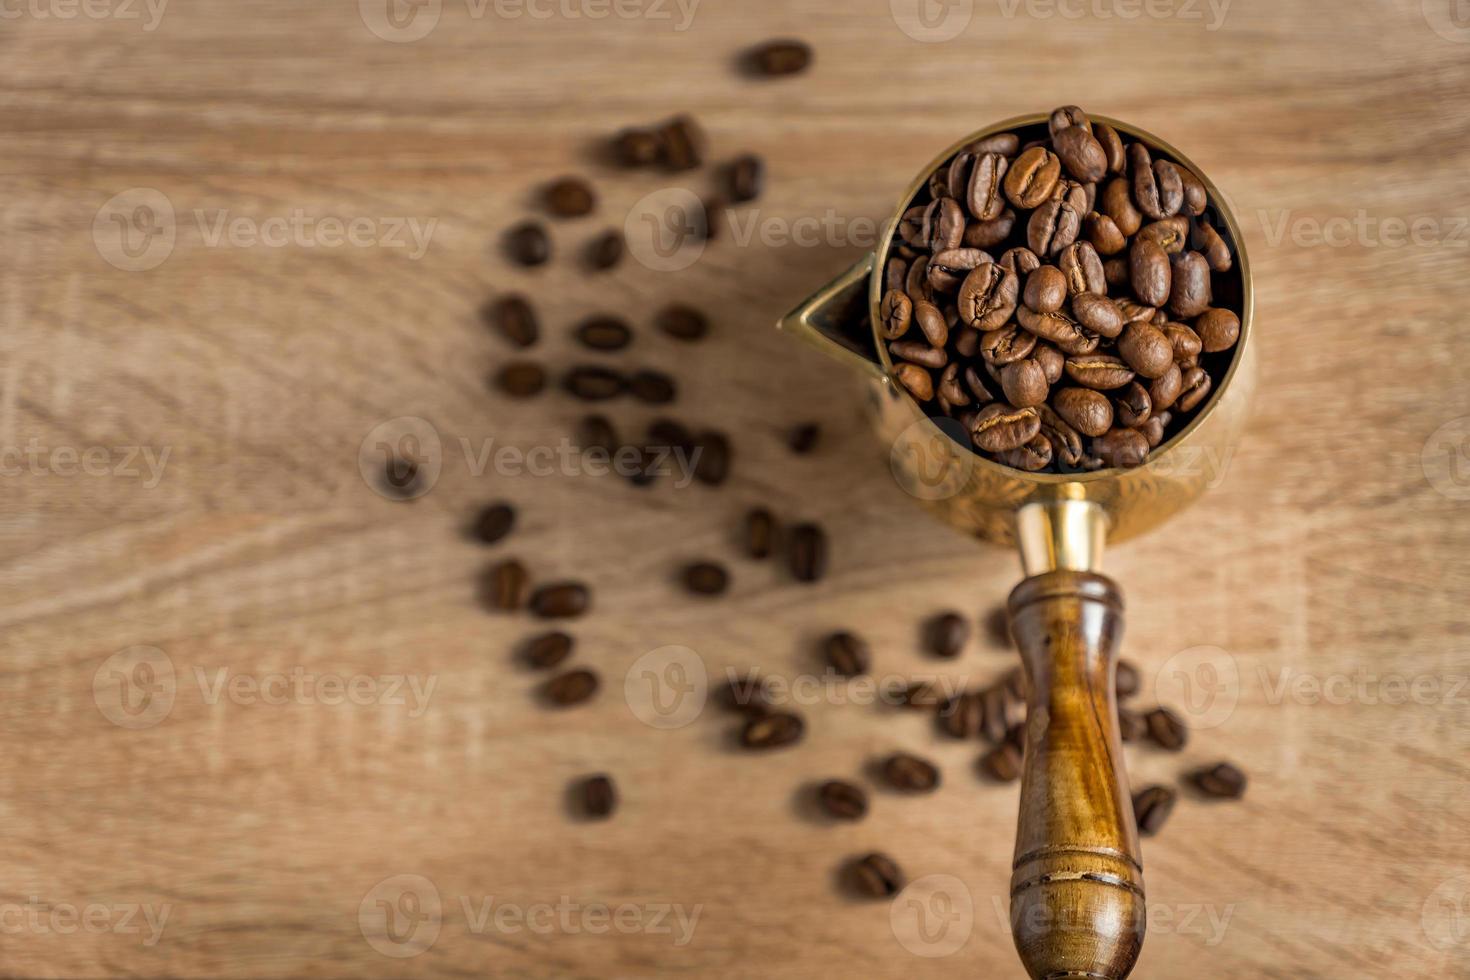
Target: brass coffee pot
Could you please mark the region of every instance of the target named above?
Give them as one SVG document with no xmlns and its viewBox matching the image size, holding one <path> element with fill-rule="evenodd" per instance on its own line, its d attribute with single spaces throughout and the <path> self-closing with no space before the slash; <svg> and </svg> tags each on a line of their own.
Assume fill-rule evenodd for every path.
<svg viewBox="0 0 1470 980">
<path fill-rule="evenodd" d="M 1220 476 L 1245 420 L 1254 385 L 1253 290 L 1239 227 L 1219 191 L 1184 155 L 1154 136 L 1114 119 L 1092 116 L 1194 170 L 1207 187 L 1218 231 L 1238 263 L 1241 295 L 1222 298 L 1240 311 L 1241 330 L 1228 369 L 1196 416 L 1136 468 L 1064 474 L 1031 474 L 999 464 L 974 453 L 958 422 L 931 419 L 892 376 L 892 364 L 878 330 L 884 263 L 903 213 L 933 171 L 967 144 L 997 133 L 1045 124 L 1045 114 L 1009 119 L 964 137 L 925 167 L 905 191 L 875 250 L 784 317 L 778 324 L 871 378 L 871 420 L 901 486 L 953 527 L 990 541 L 1019 549 L 1024 578 L 1009 595 L 1008 610 L 1029 683 L 1021 796 L 1010 893 L 1013 939 L 1032 978 L 1125 978 L 1142 950 L 1146 916 L 1142 859 L 1121 748 L 1114 675 L 1123 622 L 1122 591 L 1099 570 L 1105 542 L 1121 541 L 1150 530 L 1189 505 Z"/>
</svg>

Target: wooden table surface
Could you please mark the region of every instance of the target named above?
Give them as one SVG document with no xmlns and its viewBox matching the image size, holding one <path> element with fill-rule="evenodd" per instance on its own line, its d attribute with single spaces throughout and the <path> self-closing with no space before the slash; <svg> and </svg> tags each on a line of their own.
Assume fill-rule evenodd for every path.
<svg viewBox="0 0 1470 980">
<path fill-rule="evenodd" d="M 1004 912 L 1017 792 L 976 778 L 978 744 L 940 741 L 924 719 L 807 686 L 803 745 L 759 758 L 729 748 L 730 719 L 712 708 L 668 730 L 636 695 L 671 664 L 812 678 L 817 637 L 844 626 L 871 640 L 877 674 L 989 680 L 1015 662 L 1004 647 L 978 637 L 958 662 L 937 664 L 918 650 L 917 624 L 936 610 L 989 611 L 1019 576 L 1016 559 L 937 525 L 900 492 L 860 416 L 861 382 L 770 328 L 777 316 L 860 255 L 913 172 L 956 137 L 996 119 L 1074 101 L 1164 135 L 1212 175 L 1240 214 L 1258 285 L 1259 395 L 1246 438 L 1217 489 L 1176 522 L 1107 556 L 1131 603 L 1124 652 L 1197 729 L 1183 754 L 1128 748 L 1135 786 L 1229 758 L 1252 777 L 1244 802 L 1214 805 L 1186 792 L 1163 834 L 1145 842 L 1151 922 L 1137 977 L 1445 977 L 1470 975 L 1470 619 L 1470 336 L 1469 332 L 1470 24 L 1449 0 L 1378 2 L 960 0 L 918 16 L 915 0 L 651 0 L 422 4 L 388 19 L 382 2 L 6 3 L 0 45 L 5 262 L 0 272 L 0 428 L 6 501 L 0 513 L 0 973 L 25 976 L 1018 977 Z M 619 362 L 678 374 L 677 418 L 731 432 L 737 460 L 727 486 L 642 489 L 554 464 L 540 476 L 482 450 L 558 447 L 583 410 L 559 392 L 513 404 L 484 383 L 514 352 L 476 318 L 485 299 L 515 288 L 532 294 L 544 320 L 538 360 L 573 356 L 569 326 L 599 310 L 632 318 L 641 334 Z M 629 260 L 612 275 L 586 276 L 574 252 L 653 191 L 711 189 L 713 176 L 611 171 L 596 158 L 603 136 L 680 111 L 698 116 L 718 161 L 751 150 L 769 161 L 768 192 L 689 269 Z M 539 624 L 483 610 L 476 578 L 495 557 L 515 555 L 542 581 L 577 576 L 595 588 L 595 611 L 574 625 L 577 661 L 603 674 L 595 704 L 551 713 L 510 651 Z M 830 827 L 809 815 L 801 789 L 904 747 L 942 764 L 944 787 L 921 800 L 876 792 L 866 821 Z M 835 542 L 829 578 L 812 587 L 736 554 L 738 516 L 753 503 L 826 526 Z M 590 176 L 602 196 L 595 217 L 554 225 L 557 259 L 529 274 L 507 266 L 496 244 L 549 175 Z M 383 422 L 418 417 L 440 441 L 433 490 L 409 503 L 385 499 L 362 476 Z M 834 882 L 846 858 L 881 847 L 921 884 L 895 905 L 847 899 Z M 814 70 L 777 83 L 741 77 L 737 52 L 783 34 L 814 44 Z M 615 775 L 624 805 L 606 825 L 568 819 L 565 785 L 595 770 Z M 717 326 L 705 344 L 683 347 L 649 329 L 651 311 L 674 299 L 706 307 Z M 466 519 L 494 498 L 521 508 L 515 535 L 493 550 L 466 541 Z M 703 556 L 731 563 L 731 593 L 696 603 L 675 584 L 678 567 Z M 823 425 L 817 452 L 793 457 L 782 434 L 808 419 Z M 623 403 L 608 412 L 630 430 L 657 412 Z"/>
</svg>

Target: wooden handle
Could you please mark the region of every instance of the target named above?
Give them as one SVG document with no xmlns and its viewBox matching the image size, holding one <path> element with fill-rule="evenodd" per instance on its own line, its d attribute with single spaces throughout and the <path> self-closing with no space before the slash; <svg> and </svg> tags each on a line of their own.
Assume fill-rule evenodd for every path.
<svg viewBox="0 0 1470 980">
<path fill-rule="evenodd" d="M 1140 852 L 1121 750 L 1114 685 L 1116 653 L 1122 630 L 1122 597 L 1116 585 L 1104 575 L 1075 571 L 1052 571 L 1026 578 L 1008 599 L 1012 626 L 1030 680 L 1024 767 L 1011 893 L 1012 931 L 1019 955 L 1033 979 L 1100 978 L 1120 980 L 1129 974 L 1139 954 L 1145 930 L 1145 902 Z"/>
</svg>

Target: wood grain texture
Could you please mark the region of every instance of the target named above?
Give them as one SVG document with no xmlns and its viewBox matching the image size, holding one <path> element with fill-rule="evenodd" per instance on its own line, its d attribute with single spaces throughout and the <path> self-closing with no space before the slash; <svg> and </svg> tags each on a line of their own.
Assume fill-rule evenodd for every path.
<svg viewBox="0 0 1470 980">
<path fill-rule="evenodd" d="M 803 746 L 756 759 L 728 748 L 729 720 L 711 711 L 675 731 L 643 724 L 623 699 L 624 677 L 646 652 L 674 644 L 695 649 L 712 674 L 755 664 L 787 678 L 817 670 L 816 638 L 841 625 L 870 640 L 880 673 L 991 680 L 1016 662 L 1003 647 L 977 640 L 957 663 L 937 664 L 919 652 L 919 622 L 933 611 L 998 606 L 1019 575 L 1016 561 L 938 526 L 903 497 L 861 421 L 859 382 L 769 328 L 778 315 L 857 258 L 915 170 L 958 135 L 995 119 L 1075 101 L 1160 134 L 1206 168 L 1241 216 L 1256 275 L 1262 379 L 1253 424 L 1219 487 L 1171 525 L 1106 557 L 1131 610 L 1123 652 L 1197 727 L 1181 755 L 1128 748 L 1135 787 L 1226 757 L 1253 777 L 1244 802 L 1219 806 L 1186 794 L 1162 834 L 1143 843 L 1152 918 L 1136 977 L 1444 977 L 1470 974 L 1467 658 L 1467 246 L 1470 61 L 1443 0 L 1232 2 L 1223 19 L 1141 16 L 979 0 L 956 38 L 925 44 L 900 31 L 883 0 L 704 0 L 685 31 L 673 19 L 506 16 L 446 0 L 436 29 L 414 43 L 385 43 L 366 29 L 357 4 L 197 1 L 149 17 L 40 17 L 27 5 L 0 27 L 0 184 L 7 248 L 0 278 L 0 445 L 7 449 L 0 525 L 1 973 L 26 976 L 1020 977 L 1005 918 L 1017 793 L 974 776 L 979 744 L 939 741 L 921 716 L 818 698 Z M 484 377 L 513 354 L 476 321 L 482 301 L 512 287 L 535 296 L 547 331 L 535 357 L 569 356 L 569 328 L 587 312 L 621 312 L 644 328 L 621 362 L 677 372 L 680 418 L 732 432 L 737 465 L 726 489 L 635 489 L 616 479 L 478 473 L 461 448 L 557 446 L 580 412 L 560 396 L 515 405 L 488 394 Z M 571 253 L 654 189 L 710 182 L 604 170 L 593 149 L 610 130 L 689 110 L 708 128 L 716 159 L 754 150 L 770 162 L 760 227 L 817 218 L 816 244 L 729 235 L 678 274 L 630 263 L 595 282 L 575 276 Z M 541 580 L 580 575 L 596 588 L 596 610 L 575 626 L 579 661 L 604 673 L 597 703 L 553 715 L 509 654 L 537 624 L 485 614 L 474 590 L 491 554 L 463 540 L 476 506 L 498 497 L 522 506 L 512 552 Z M 913 877 L 954 875 L 970 898 L 965 943 L 948 957 L 915 955 L 915 907 L 849 901 L 835 887 L 843 861 L 881 847 Z M 924 800 L 877 792 L 865 822 L 828 827 L 799 805 L 799 788 L 903 748 L 937 760 L 945 785 Z M 303 216 L 436 221 L 428 249 L 210 244 L 220 212 L 252 222 Z M 431 493 L 407 505 L 384 500 L 359 473 L 359 447 L 377 424 L 402 415 L 429 419 L 442 439 L 444 469 Z M 835 542 L 829 579 L 800 588 L 776 567 L 732 558 L 738 516 L 753 503 L 825 525 Z M 538 182 L 563 171 L 592 174 L 602 197 L 596 217 L 554 227 L 559 260 L 532 274 L 507 268 L 496 237 L 530 210 Z M 108 200 L 141 187 L 163 193 L 176 213 L 177 242 L 161 266 L 131 273 L 105 262 L 92 226 Z M 212 695 L 218 681 L 300 672 L 435 683 L 427 707 Z M 402 874 L 429 878 L 443 905 L 434 945 L 410 959 L 381 955 L 359 924 L 379 882 Z M 171 711 L 148 728 L 114 725 L 93 690 L 99 669 L 136 646 L 156 648 L 176 672 Z M 498 908 L 629 906 L 700 909 L 691 941 L 650 929 L 476 927 L 488 899 Z M 818 52 L 809 76 L 755 84 L 733 70 L 738 51 L 774 34 L 807 37 Z M 717 331 L 702 348 L 682 348 L 646 330 L 650 309 L 677 298 L 709 308 Z M 567 820 L 562 789 L 591 770 L 615 775 L 624 806 L 606 825 Z M 678 593 L 677 569 L 706 555 L 732 561 L 731 594 L 696 604 Z M 793 458 L 781 434 L 806 419 L 825 428 L 817 453 Z M 92 906 L 102 927 L 71 929 L 49 910 Z M 1427 222 L 1416 242 L 1384 234 L 1387 220 Z M 656 413 L 619 404 L 612 414 L 630 429 Z M 158 942 L 152 935 L 137 907 L 170 913 Z"/>
</svg>

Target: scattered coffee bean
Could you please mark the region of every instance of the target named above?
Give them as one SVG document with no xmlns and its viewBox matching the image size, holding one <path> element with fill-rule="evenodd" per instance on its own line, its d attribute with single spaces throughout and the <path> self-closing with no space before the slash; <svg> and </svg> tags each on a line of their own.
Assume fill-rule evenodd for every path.
<svg viewBox="0 0 1470 980">
<path fill-rule="evenodd" d="M 516 514 L 515 510 L 509 503 L 497 502 L 484 508 L 477 517 L 474 528 L 475 537 L 483 544 L 495 544 L 507 536 L 515 526 Z"/>
<path fill-rule="evenodd" d="M 577 435 L 577 444 L 583 451 L 594 450 L 604 452 L 610 457 L 617 452 L 621 444 L 618 439 L 616 432 L 607 418 L 601 415 L 587 415 L 581 421 Z"/>
<path fill-rule="evenodd" d="M 708 320 L 700 311 L 686 305 L 672 305 L 660 311 L 656 318 L 656 325 L 668 335 L 677 339 L 687 341 L 697 341 L 706 336 L 709 330 Z"/>
<path fill-rule="evenodd" d="M 600 680 L 597 674 L 590 669 L 580 668 L 558 675 L 547 682 L 543 689 L 544 696 L 549 703 L 558 707 L 573 706 L 589 700 L 597 691 L 600 685 Z"/>
<path fill-rule="evenodd" d="M 722 594 L 727 590 L 729 582 L 729 574 L 723 566 L 710 562 L 700 562 L 691 564 L 684 569 L 683 580 L 688 590 L 695 595 L 713 596 Z"/>
<path fill-rule="evenodd" d="M 546 383 L 545 371 L 538 363 L 525 361 L 507 363 L 497 375 L 494 384 L 505 394 L 514 398 L 521 399 L 533 397 L 543 391 Z"/>
<path fill-rule="evenodd" d="M 587 264 L 594 270 L 608 270 L 617 266 L 621 261 L 625 252 L 625 241 L 621 232 L 610 230 L 598 235 L 589 242 L 586 253 Z"/>
<path fill-rule="evenodd" d="M 627 387 L 627 381 L 622 374 L 609 368 L 583 365 L 574 367 L 563 377 L 562 386 L 568 393 L 582 400 L 589 401 L 606 400 L 623 394 Z"/>
<path fill-rule="evenodd" d="M 1227 762 L 1221 762 L 1200 769 L 1190 774 L 1188 778 L 1199 790 L 1207 796 L 1224 799 L 1238 799 L 1243 796 L 1247 785 L 1247 778 L 1241 770 Z"/>
<path fill-rule="evenodd" d="M 760 197 L 764 182 L 765 165 L 761 158 L 752 154 L 745 154 L 732 161 L 728 166 L 725 173 L 727 193 L 732 203 L 743 203 Z"/>
<path fill-rule="evenodd" d="M 826 661 L 835 672 L 846 677 L 855 677 L 867 672 L 871 662 L 871 651 L 865 641 L 850 632 L 840 631 L 828 636 L 822 644 Z"/>
<path fill-rule="evenodd" d="M 940 731 L 953 738 L 961 739 L 977 737 L 983 730 L 985 713 L 984 696 L 981 692 L 965 692 L 954 697 L 940 707 L 937 714 L 937 721 Z"/>
<path fill-rule="evenodd" d="M 512 558 L 494 565 L 489 571 L 486 585 L 488 598 L 493 608 L 504 611 L 513 611 L 521 609 L 525 603 L 529 585 L 529 574 L 521 563 Z"/>
<path fill-rule="evenodd" d="M 882 763 L 881 772 L 884 779 L 892 788 L 908 793 L 929 793 L 937 789 L 941 781 L 940 772 L 932 763 L 911 754 L 899 752 L 890 756 Z"/>
<path fill-rule="evenodd" d="M 749 719 L 741 732 L 741 744 L 746 748 L 762 750 L 787 746 L 799 741 L 804 734 L 805 724 L 799 716 L 782 712 L 771 712 Z"/>
<path fill-rule="evenodd" d="M 540 669 L 548 669 L 556 666 L 563 662 L 571 655 L 574 645 L 574 640 L 569 634 L 559 631 L 550 631 L 531 637 L 526 643 L 523 650 L 523 657 L 530 666 Z"/>
<path fill-rule="evenodd" d="M 979 768 L 984 775 L 995 781 L 1005 783 L 1013 782 L 1020 777 L 1023 763 L 1023 751 L 1009 740 L 1003 740 L 979 758 Z"/>
<path fill-rule="evenodd" d="M 1147 724 L 1142 715 L 1130 709 L 1124 708 L 1119 708 L 1119 726 L 1121 740 L 1126 743 L 1138 742 L 1147 737 Z"/>
<path fill-rule="evenodd" d="M 657 130 L 659 142 L 659 159 L 669 170 L 682 171 L 696 168 L 702 164 L 705 139 L 702 130 L 692 118 L 685 114 L 672 118 Z"/>
<path fill-rule="evenodd" d="M 860 787 L 844 780 L 829 780 L 819 786 L 816 794 L 819 805 L 826 815 L 835 819 L 851 821 L 861 820 L 866 814 L 868 807 L 867 793 Z"/>
<path fill-rule="evenodd" d="M 1132 802 L 1136 823 L 1140 835 L 1150 837 L 1156 835 L 1167 820 L 1177 800 L 1177 792 L 1171 788 L 1159 785 L 1150 785 L 1133 794 Z"/>
<path fill-rule="evenodd" d="M 580 616 L 587 611 L 591 603 L 591 592 L 584 584 L 577 582 L 560 582 L 539 587 L 532 595 L 530 601 L 530 608 L 533 613 L 542 618 L 568 618 Z"/>
<path fill-rule="evenodd" d="M 898 894 L 905 884 L 903 873 L 895 862 L 885 854 L 874 852 L 853 860 L 847 866 L 845 873 L 850 889 L 860 897 L 875 899 L 888 898 Z"/>
<path fill-rule="evenodd" d="M 549 260 L 551 252 L 551 243 L 544 227 L 537 222 L 529 221 L 514 226 L 507 234 L 506 240 L 507 253 L 511 259 L 522 266 L 533 267 L 541 265 Z"/>
<path fill-rule="evenodd" d="M 1117 699 L 1122 700 L 1130 698 L 1138 693 L 1142 686 L 1141 676 L 1138 670 L 1131 662 L 1124 660 L 1118 660 L 1115 669 L 1115 690 Z"/>
<path fill-rule="evenodd" d="M 629 129 L 621 132 L 615 137 L 613 144 L 613 153 L 618 162 L 625 166 L 645 166 L 655 163 L 659 159 L 661 148 L 659 137 L 653 131 L 642 129 Z"/>
<path fill-rule="evenodd" d="M 801 523 L 791 529 L 789 547 L 789 566 L 797 581 L 809 583 L 818 581 L 825 575 L 828 559 L 828 548 L 827 537 L 821 526 L 811 523 Z"/>
<path fill-rule="evenodd" d="M 534 345 L 539 337 L 538 319 L 526 298 L 518 294 L 512 294 L 501 298 L 485 308 L 482 315 L 488 323 L 516 346 L 527 347 Z"/>
<path fill-rule="evenodd" d="M 797 40 L 772 40 L 757 47 L 746 53 L 745 60 L 748 70 L 757 75 L 768 77 L 789 76 L 803 72 L 810 66 L 812 59 L 812 49 L 804 42 Z"/>
<path fill-rule="evenodd" d="M 949 659 L 956 657 L 961 653 L 970 636 L 970 625 L 966 618 L 955 612 L 945 612 L 934 617 L 927 623 L 925 631 L 929 652 L 938 657 Z"/>
<path fill-rule="evenodd" d="M 744 532 L 745 552 L 750 558 L 761 559 L 769 557 L 774 550 L 777 531 L 777 522 L 769 510 L 757 507 L 747 512 L 744 523 Z"/>
<path fill-rule="evenodd" d="M 1188 730 L 1181 719 L 1166 708 L 1158 707 L 1144 715 L 1150 739 L 1160 747 L 1170 751 L 1179 751 L 1186 745 L 1188 738 Z"/>
<path fill-rule="evenodd" d="M 804 423 L 791 429 L 787 436 L 787 442 L 792 452 L 802 456 L 811 452 L 816 446 L 820 437 L 820 427 L 815 423 Z"/>
<path fill-rule="evenodd" d="M 614 784 L 610 777 L 600 774 L 586 778 L 579 783 L 576 790 L 581 812 L 586 817 L 594 819 L 604 819 L 612 815 L 618 804 L 618 795 Z"/>
<path fill-rule="evenodd" d="M 723 484 L 728 477 L 731 461 L 732 451 L 728 438 L 722 433 L 711 429 L 696 435 L 694 450 L 698 455 L 694 463 L 694 476 L 699 482 L 712 486 Z"/>
<path fill-rule="evenodd" d="M 588 318 L 577 327 L 575 334 L 578 341 L 585 346 L 598 351 L 616 351 L 627 347 L 632 338 L 632 331 L 626 322 L 617 317 L 604 315 L 599 315 Z"/>
<path fill-rule="evenodd" d="M 673 401 L 677 396 L 677 388 L 674 379 L 664 372 L 653 370 L 636 371 L 628 380 L 627 389 L 634 398 L 647 404 L 666 404 Z"/>
<path fill-rule="evenodd" d="M 595 195 L 590 185 L 584 180 L 574 177 L 565 177 L 554 181 L 545 188 L 544 200 L 549 212 L 558 217 L 579 217 L 590 213 L 595 208 Z"/>
<path fill-rule="evenodd" d="M 751 674 L 732 677 L 723 685 L 715 689 L 713 696 L 717 705 L 728 710 L 750 715 L 763 715 L 770 709 L 769 686 L 765 679 Z"/>
</svg>

